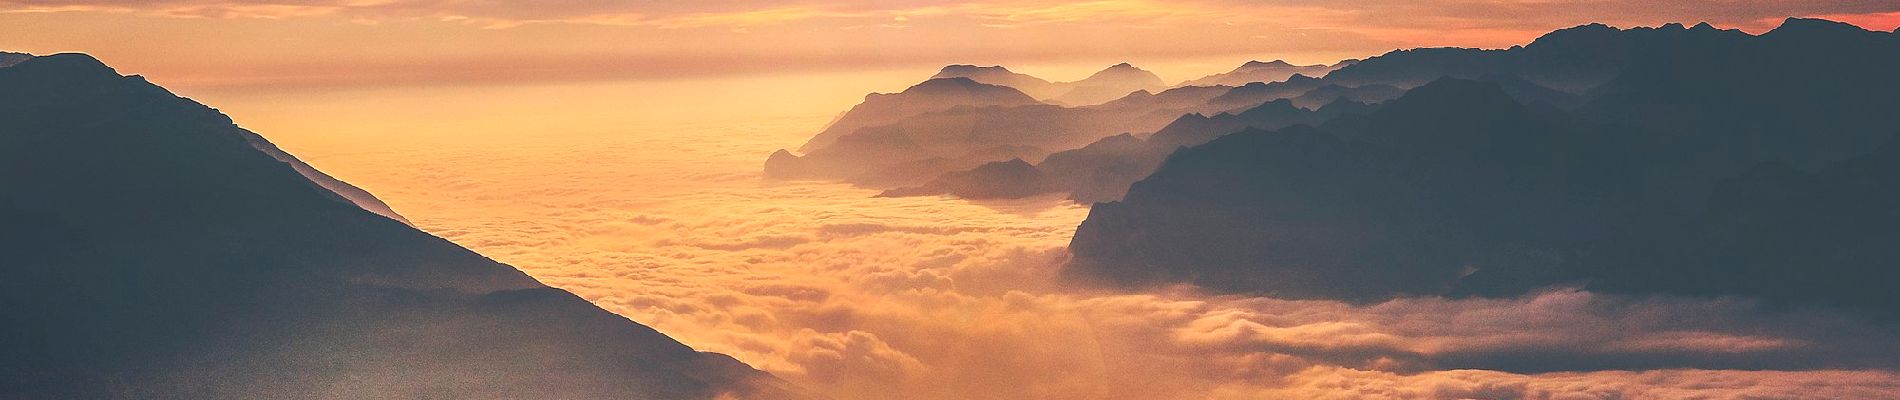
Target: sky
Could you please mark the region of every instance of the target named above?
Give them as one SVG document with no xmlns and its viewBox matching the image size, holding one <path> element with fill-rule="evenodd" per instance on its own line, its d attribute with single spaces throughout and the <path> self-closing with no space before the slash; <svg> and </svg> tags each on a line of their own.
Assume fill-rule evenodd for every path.
<svg viewBox="0 0 1900 400">
<path fill-rule="evenodd" d="M 758 167 L 774 149 L 795 147 L 869 92 L 895 92 L 949 64 L 999 64 L 1054 80 L 1072 80 L 1117 62 L 1133 62 L 1176 82 L 1224 71 L 1251 59 L 1325 63 L 1418 46 L 1509 47 L 1553 29 L 1595 22 L 1624 26 L 1703 21 L 1760 33 L 1789 16 L 1822 16 L 1885 31 L 1900 26 L 1900 3 L 1885 1 L 1391 0 L 828 1 L 172 0 L 0 0 L 0 51 L 92 53 L 115 67 L 216 107 L 309 163 L 380 196 L 417 225 L 704 350 L 716 351 L 840 399 L 1499 398 L 1874 398 L 1900 392 L 1895 371 L 1810 368 L 1813 360 L 1869 361 L 1854 349 L 1894 337 L 1850 318 L 1821 311 L 1767 311 L 1750 301 L 1623 297 L 1560 289 L 1509 299 L 1404 298 L 1373 305 L 1213 295 L 1182 287 L 1135 293 L 1063 286 L 1054 277 L 1069 238 L 1088 210 L 1053 197 L 985 204 L 935 197 L 873 198 L 874 191 L 828 182 L 763 182 Z M 1645 371 L 1481 371 L 1459 367 L 1523 353 L 1580 364 L 1612 360 L 1752 360 L 1799 370 L 1698 370 L 1692 365 Z"/>
<path fill-rule="evenodd" d="M 1148 67 L 1174 82 L 1228 69 L 1248 59 L 1282 58 L 1301 63 L 1325 63 L 1418 46 L 1501 47 L 1525 42 L 1548 30 L 1596 21 L 1623 26 L 1702 21 L 1759 32 L 1790 16 L 1825 16 L 1888 31 L 1900 24 L 1900 3 L 1884 0 L 1686 1 L 1606 0 L 1559 1 L 1539 0 L 1125 0 L 651 1 L 563 0 L 529 2 L 481 0 L 0 0 L 0 49 L 38 53 L 81 51 L 98 55 L 128 73 L 144 74 L 185 90 L 284 90 L 289 88 L 502 85 L 600 81 L 655 80 L 925 68 L 954 63 L 1011 65 L 1053 79 L 1078 79 L 1094 69 L 1125 61 Z"/>
</svg>

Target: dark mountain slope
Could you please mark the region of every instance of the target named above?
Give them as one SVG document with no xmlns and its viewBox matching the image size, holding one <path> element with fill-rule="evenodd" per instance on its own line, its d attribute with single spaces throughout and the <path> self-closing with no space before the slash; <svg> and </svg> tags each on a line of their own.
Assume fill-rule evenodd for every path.
<svg viewBox="0 0 1900 400">
<path fill-rule="evenodd" d="M 1336 119 L 1321 131 L 1304 129 L 1236 134 L 1174 154 L 1151 176 L 1133 186 L 1123 202 L 1098 204 L 1072 241 L 1071 275 L 1129 285 L 1186 281 L 1221 291 L 1270 293 L 1286 297 L 1373 301 L 1405 295 L 1517 295 L 1548 285 L 1572 283 L 1600 291 L 1692 295 L 1738 295 L 1791 304 L 1824 304 L 1886 317 L 1900 316 L 1900 297 L 1876 283 L 1900 279 L 1900 205 L 1890 184 L 1900 181 L 1900 146 L 1867 146 L 1857 155 L 1837 146 L 1841 138 L 1895 137 L 1891 115 L 1849 106 L 1804 114 L 1802 91 L 1788 91 L 1785 96 L 1709 99 L 1713 109 L 1680 103 L 1737 93 L 1714 91 L 1697 80 L 1651 81 L 1641 91 L 1681 94 L 1670 102 L 1609 103 L 1606 96 L 1584 110 L 1650 110 L 1656 106 L 1702 113 L 1762 112 L 1770 115 L 1731 115 L 1752 124 L 1779 122 L 1830 129 L 1761 130 L 1736 126 L 1727 133 L 1675 125 L 1674 114 L 1599 123 L 1549 107 L 1520 105 L 1496 83 L 1443 79 L 1413 90 L 1364 118 Z M 1843 70 L 1844 75 L 1798 79 L 1822 87 L 1847 87 L 1847 82 L 1880 81 L 1868 71 Z M 1888 54 L 1856 50 L 1828 55 L 1877 65 Z M 1887 93 L 1839 92 L 1857 102 L 1882 103 Z M 1749 74 L 1759 88 L 1783 86 L 1779 76 Z M 1718 108 L 1737 101 L 1770 103 L 1783 108 Z M 1791 166 L 1800 160 L 1823 164 L 1819 169 Z M 1848 124 L 1816 118 L 1837 118 L 1870 123 Z"/>
<path fill-rule="evenodd" d="M 1748 40 L 1750 35 L 1736 30 L 1719 30 L 1704 24 L 1688 29 L 1680 24 L 1619 29 L 1600 24 L 1591 24 L 1551 32 L 1524 46 L 1501 50 L 1490 50 L 1459 48 L 1427 48 L 1395 51 L 1342 68 L 1326 76 L 1329 82 L 1350 86 L 1369 84 L 1388 84 L 1404 87 L 1411 87 L 1445 77 L 1472 79 L 1492 74 L 1515 75 L 1544 86 L 1575 93 L 1582 92 L 1606 82 L 1630 67 L 1667 63 L 1672 60 L 1732 51 L 1737 44 Z"/>
<path fill-rule="evenodd" d="M 1332 126 L 1328 132 L 1307 128 L 1239 133 L 1173 154 L 1153 175 L 1134 185 L 1123 203 L 1099 203 L 1072 243 L 1076 272 L 1124 283 L 1186 281 L 1221 290 L 1270 293 L 1284 297 L 1376 300 L 1399 294 L 1434 294 L 1454 291 L 1469 268 L 1523 267 L 1526 256 L 1590 240 L 1615 213 L 1601 205 L 1580 200 L 1603 190 L 1590 186 L 1592 170 L 1574 168 L 1565 160 L 1584 157 L 1585 146 L 1570 145 L 1579 135 L 1519 105 L 1494 85 L 1472 81 L 1444 80 L 1416 89 L 1374 112 L 1357 127 Z"/>
<path fill-rule="evenodd" d="M 233 124 L 226 116 L 135 77 L 125 77 L 85 55 L 65 54 L 29 59 L 0 72 L 0 261 L 0 385 L 0 398 L 709 398 L 727 394 L 755 398 L 805 398 L 787 384 L 722 355 L 697 352 L 651 329 L 605 311 L 567 292 L 543 285 L 521 272 L 372 212 L 300 174 L 293 159 L 259 149 L 269 144 Z"/>
</svg>

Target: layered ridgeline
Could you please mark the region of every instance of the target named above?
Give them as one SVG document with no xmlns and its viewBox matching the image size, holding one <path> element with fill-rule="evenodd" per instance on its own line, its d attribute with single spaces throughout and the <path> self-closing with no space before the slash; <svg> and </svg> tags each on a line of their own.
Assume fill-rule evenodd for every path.
<svg viewBox="0 0 1900 400">
<path fill-rule="evenodd" d="M 1528 47 L 1508 50 L 1432 49 L 1397 51 L 1364 61 L 1349 60 L 1330 65 L 1297 66 L 1283 61 L 1265 62 L 1251 61 L 1232 71 L 1186 82 L 1163 91 L 1138 90 L 1099 104 L 1067 108 L 1052 94 L 1073 89 L 1000 67 L 948 66 L 933 79 L 967 78 L 976 84 L 1011 87 L 1050 104 L 1015 106 L 980 103 L 946 104 L 917 99 L 912 103 L 937 105 L 936 109 L 897 118 L 854 118 L 856 108 L 800 149 L 803 157 L 786 150 L 771 155 L 765 168 L 773 178 L 842 180 L 865 186 L 891 189 L 884 195 L 952 195 L 969 198 L 1021 197 L 1063 192 L 1080 203 L 1118 200 L 1131 182 L 1142 177 L 1178 146 L 1193 145 L 1245 128 L 1269 128 L 1322 122 L 1341 112 L 1321 109 L 1338 102 L 1374 104 L 1393 99 L 1429 79 L 1387 71 L 1408 71 L 1405 63 L 1425 63 L 1430 73 L 1496 82 L 1521 101 L 1561 107 L 1579 106 L 1584 92 L 1576 87 L 1589 87 L 1627 67 L 1629 55 L 1578 66 L 1556 62 L 1520 61 L 1500 54 L 1530 53 L 1534 59 L 1568 57 L 1572 54 L 1621 53 L 1588 47 L 1599 45 L 1595 39 L 1565 39 L 1573 32 L 1557 32 Z M 1280 100 L 1320 117 L 1273 111 L 1288 118 L 1250 118 L 1241 114 Z M 1124 64 L 1106 69 L 1085 82 L 1103 77 L 1152 75 Z M 1449 61 L 1416 55 L 1470 52 L 1480 61 Z M 1164 129 L 1195 140 L 1142 143 Z M 996 174 L 1019 160 L 1037 173 Z M 885 125 L 849 122 L 845 120 L 877 120 Z M 1188 128 L 1206 131 L 1179 134 Z M 1198 123 L 1205 118 L 1222 123 Z M 869 98 L 861 109 L 875 103 Z"/>
<path fill-rule="evenodd" d="M 1240 86 L 1257 82 L 1275 82 L 1287 80 L 1295 75 L 1314 77 L 1323 76 L 1335 70 L 1357 62 L 1359 60 L 1346 60 L 1330 65 L 1295 65 L 1280 59 L 1269 62 L 1249 61 L 1229 72 L 1210 75 L 1205 77 L 1181 83 L 1179 86 Z"/>
<path fill-rule="evenodd" d="M 1248 130 L 1175 152 L 1117 202 L 1097 204 L 1074 238 L 1068 275 L 1125 285 L 1188 283 L 1215 290 L 1287 297 L 1373 301 L 1411 295 L 1515 295 L 1552 285 L 1580 285 L 1594 291 L 1712 296 L 1737 295 L 1784 304 L 1826 305 L 1900 317 L 1900 293 L 1889 288 L 1900 277 L 1900 114 L 1900 35 L 1820 20 L 1793 19 L 1762 35 L 1681 25 L 1623 30 L 1593 25 L 1553 32 L 1530 45 L 1506 50 L 1435 49 L 1394 52 L 1336 71 L 1325 80 L 1396 85 L 1429 82 L 1364 114 L 1278 130 Z M 1572 106 L 1555 106 L 1563 96 L 1526 86 L 1528 81 L 1543 87 L 1589 88 Z M 1516 79 L 1468 80 L 1505 74 Z"/>
<path fill-rule="evenodd" d="M 367 193 L 318 172 L 215 111 L 133 76 L 123 76 L 86 55 L 4 56 L 0 69 L 0 261 L 0 398 L 599 398 L 670 399 L 731 397 L 771 399 L 811 398 L 786 383 L 723 355 L 698 352 L 659 333 L 454 244 L 411 228 Z"/>
<path fill-rule="evenodd" d="M 1273 100 L 1298 97 L 1326 85 L 1306 75 L 1285 75 L 1287 80 L 1270 83 L 1254 82 L 1241 86 L 1183 86 L 1168 88 L 1154 74 L 1127 64 L 1117 64 L 1078 82 L 1053 83 L 996 66 L 951 65 L 927 81 L 895 94 L 872 94 L 799 149 L 801 156 L 786 150 L 775 153 L 766 161 L 766 174 L 773 178 L 842 180 L 866 186 L 887 188 L 918 185 L 946 173 L 1014 159 L 1037 162 L 1054 152 L 1075 149 L 1117 135 L 1135 133 L 1145 136 L 1188 114 L 1236 113 Z M 1402 89 L 1391 87 L 1332 87 L 1294 101 L 1313 107 L 1341 99 L 1376 101 L 1395 97 Z M 1207 78 L 1212 80 L 1237 81 L 1261 76 L 1280 77 L 1276 63 L 1252 63 L 1232 74 Z"/>
<path fill-rule="evenodd" d="M 1097 72 L 1084 79 L 1071 82 L 1052 82 L 1032 76 L 1011 71 L 1001 66 L 950 65 L 945 67 L 930 79 L 955 78 L 967 78 L 978 82 L 1015 88 L 1047 103 L 1074 106 L 1095 105 L 1116 99 L 1138 91 L 1158 91 L 1168 87 L 1159 76 L 1127 63 L 1121 63 Z"/>
<path fill-rule="evenodd" d="M 1317 110 L 1340 99 L 1373 104 L 1396 98 L 1408 89 L 1444 76 L 1497 83 L 1505 92 L 1523 103 L 1568 109 L 1580 107 L 1592 90 L 1644 60 L 1661 60 L 1707 51 L 1696 46 L 1747 35 L 1702 24 L 1690 29 L 1681 25 L 1620 30 L 1601 25 L 1590 25 L 1553 32 L 1528 45 L 1502 50 L 1448 48 L 1399 50 L 1360 62 L 1349 60 L 1324 69 L 1308 66 L 1325 74 L 1309 76 L 1297 71 L 1281 80 L 1248 83 L 1232 87 L 1195 108 L 1183 106 L 1176 109 L 1210 113 L 1183 117 L 1220 119 L 1219 111 L 1233 113 L 1283 98 L 1299 108 Z M 1205 141 L 1153 143 L 1143 152 L 1122 152 L 1135 157 L 1087 157 L 1094 165 L 1068 163 L 1031 165 L 1043 175 L 1077 177 L 1076 169 L 1086 172 L 1078 179 L 1059 179 L 1024 190 L 1024 183 L 1003 179 L 964 180 L 958 185 L 927 181 L 919 186 L 889 192 L 899 194 L 945 194 L 974 198 L 986 194 L 1036 194 L 1066 192 L 1077 202 L 1117 201 L 1134 180 L 1147 175 L 1176 146 L 1198 144 Z M 1296 119 L 1259 121 L 1241 126 L 1221 124 L 1202 125 L 1209 130 L 1186 136 L 1211 139 L 1247 128 L 1271 129 L 1277 126 L 1312 123 L 1311 119 Z M 1245 66 L 1232 72 L 1188 83 L 1220 83 L 1222 77 L 1243 75 L 1249 68 Z M 1286 63 L 1248 63 L 1258 67 L 1281 66 L 1273 74 L 1286 73 Z M 1145 132 L 1142 126 L 1130 126 L 1129 132 Z M 945 179 L 967 178 L 972 174 L 956 174 Z M 1170 126 L 1162 129 L 1179 131 L 1186 126 Z M 1086 171 L 1113 171 L 1105 174 Z M 1280 75 L 1254 75 L 1269 78 Z"/>
</svg>

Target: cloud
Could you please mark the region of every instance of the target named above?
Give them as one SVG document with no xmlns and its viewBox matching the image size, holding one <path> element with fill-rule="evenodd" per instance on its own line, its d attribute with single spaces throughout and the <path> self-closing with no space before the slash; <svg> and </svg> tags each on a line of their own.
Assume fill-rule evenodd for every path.
<svg viewBox="0 0 1900 400">
<path fill-rule="evenodd" d="M 994 399 L 1353 398 L 1458 399 L 1892 397 L 1900 393 L 1895 330 L 1822 310 L 1766 308 L 1745 299 L 1611 296 L 1560 288 L 1511 299 L 1408 298 L 1368 305 L 1205 294 L 1184 286 L 1134 294 L 1068 286 L 1054 279 L 1068 239 L 1087 209 L 1068 204 L 1007 211 L 944 198 L 873 198 L 874 191 L 821 183 L 763 183 L 757 179 L 759 157 L 802 139 L 824 120 L 620 131 L 612 135 L 546 135 L 470 141 L 455 135 L 338 145 L 327 152 L 355 155 L 345 160 L 310 154 L 310 161 L 377 194 L 424 227 L 701 349 L 720 352 L 842 399 Z M 376 146 L 382 151 L 365 157 L 349 146 Z M 746 178 L 702 181 L 703 175 Z M 286 149 L 306 148 L 284 137 Z"/>
</svg>

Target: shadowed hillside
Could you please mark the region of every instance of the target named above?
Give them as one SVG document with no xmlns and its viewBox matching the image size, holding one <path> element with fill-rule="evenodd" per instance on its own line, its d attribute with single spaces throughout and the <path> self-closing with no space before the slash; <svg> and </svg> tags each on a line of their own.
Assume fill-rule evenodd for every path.
<svg viewBox="0 0 1900 400">
<path fill-rule="evenodd" d="M 1524 47 L 1498 51 L 1448 49 L 1395 52 L 1334 72 L 1327 80 L 1400 83 L 1440 75 L 1361 118 L 1339 118 L 1314 127 L 1237 133 L 1173 154 L 1149 177 L 1133 185 L 1122 202 L 1098 204 L 1072 241 L 1071 276 L 1130 285 L 1188 282 L 1221 291 L 1267 293 L 1283 297 L 1373 301 L 1411 295 L 1517 295 L 1549 285 L 1570 284 L 1610 292 L 1748 296 L 1780 303 L 1829 305 L 1890 317 L 1900 312 L 1900 299 L 1883 287 L 1900 275 L 1900 204 L 1885 183 L 1895 179 L 1896 91 L 1869 88 L 1900 88 L 1900 37 L 1827 21 L 1794 19 L 1763 35 L 1677 25 L 1621 30 L 1595 25 L 1558 31 Z M 1577 107 L 1555 107 L 1568 98 L 1525 83 L 1558 85 L 1597 82 Z"/>
<path fill-rule="evenodd" d="M 369 194 L 319 173 L 212 109 L 172 94 L 136 76 L 123 76 L 85 54 L 62 54 L 21 60 L 0 72 L 0 254 L 0 384 L 0 398 L 562 398 L 708 399 L 723 396 L 768 399 L 811 398 L 799 389 L 723 355 L 701 352 L 457 245 L 406 226 Z"/>
</svg>

